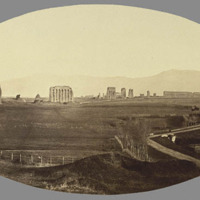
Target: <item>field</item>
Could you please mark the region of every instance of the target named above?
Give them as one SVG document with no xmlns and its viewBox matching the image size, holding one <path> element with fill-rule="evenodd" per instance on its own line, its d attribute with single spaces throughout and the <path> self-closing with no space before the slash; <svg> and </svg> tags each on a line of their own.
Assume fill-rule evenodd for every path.
<svg viewBox="0 0 200 200">
<path fill-rule="evenodd" d="M 181 106 L 150 104 L 121 103 L 112 104 L 109 102 L 102 104 L 89 104 L 71 106 L 61 105 L 50 105 L 20 104 L 22 103 L 16 104 L 5 103 L 0 106 L 0 133 L 1 141 L 0 149 L 4 150 L 82 150 L 109 151 L 116 148 L 113 141 L 114 136 L 116 135 L 118 130 L 116 124 L 122 123 L 131 117 L 147 115 L 164 115 L 175 114 L 180 115 L 187 114 L 191 111 L 187 107 Z M 159 122 L 161 127 L 165 120 L 165 119 L 158 117 L 152 118 L 152 123 L 159 124 Z M 164 124 L 163 126 L 168 126 Z"/>
<path fill-rule="evenodd" d="M 0 161 L 1 175 L 6 177 L 38 187 L 53 189 L 61 191 L 92 193 L 123 193 L 143 191 L 159 188 L 184 181 L 199 175 L 199 170 L 191 163 L 186 162 L 186 167 L 182 166 L 181 162 L 150 147 L 148 149 L 151 158 L 154 162 L 150 164 L 143 162 L 129 160 L 126 154 L 122 154 L 120 146 L 115 139 L 115 135 L 122 134 L 126 134 L 124 127 L 126 127 L 129 121 L 137 119 L 148 120 L 151 126 L 149 131 L 161 131 L 166 129 L 179 127 L 184 125 L 185 120 L 191 113 L 191 107 L 186 105 L 169 104 L 154 102 L 119 101 L 113 102 L 104 102 L 76 103 L 67 105 L 43 103 L 39 104 L 5 101 L 0 107 L 0 128 L 1 146 L 0 144 L 1 157 Z M 58 168 L 54 167 L 44 168 L 49 173 L 46 178 L 39 174 L 42 169 L 33 167 L 30 162 L 31 158 L 36 162 L 50 162 L 56 164 L 62 164 L 63 167 Z M 98 183 L 99 176 L 94 176 L 95 184 L 90 177 L 96 173 L 102 177 L 107 176 L 106 168 L 113 171 L 108 178 Z M 76 190 L 68 187 L 63 189 L 58 184 L 64 185 L 72 179 L 72 187 L 81 186 Z M 93 166 L 94 170 L 85 174 L 79 167 L 83 165 L 85 168 Z M 171 172 L 177 164 L 177 174 L 172 176 Z M 139 180 L 133 186 L 129 186 L 132 182 L 132 178 Z M 115 180 L 114 185 L 110 184 L 116 175 L 120 181 Z M 73 164 L 63 165 L 68 163 L 69 158 L 75 161 Z M 119 163 L 119 158 L 113 160 L 112 154 L 120 158 L 120 166 L 116 163 Z M 154 169 L 156 165 L 160 171 L 157 175 Z M 22 159 L 24 166 L 19 165 L 19 159 Z M 161 169 L 168 164 L 172 168 Z M 67 177 L 72 173 L 70 180 L 60 177 Z M 149 176 L 148 173 L 154 173 L 155 176 Z M 104 155 L 109 156 L 108 160 L 104 158 Z M 37 174 L 33 178 L 31 174 Z M 123 186 L 127 179 L 128 183 Z M 23 178 L 24 173 L 28 175 Z M 135 135 L 136 140 L 139 135 Z M 189 171 L 194 169 L 194 173 Z M 26 157 L 28 161 L 23 160 Z M 179 170 L 184 172 L 180 174 Z M 4 169 L 7 164 L 8 168 Z M 187 171 L 187 175 L 183 174 Z M 124 164 L 124 159 L 127 160 Z M 87 191 L 88 187 L 91 190 Z M 52 170 L 54 171 L 52 176 Z"/>
</svg>

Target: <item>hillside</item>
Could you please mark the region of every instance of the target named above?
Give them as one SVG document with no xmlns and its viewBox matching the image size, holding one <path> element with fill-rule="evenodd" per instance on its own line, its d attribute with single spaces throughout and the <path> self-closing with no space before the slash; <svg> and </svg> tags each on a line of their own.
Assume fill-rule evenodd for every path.
<svg viewBox="0 0 200 200">
<path fill-rule="evenodd" d="M 179 160 L 160 161 L 155 163 L 147 163 L 134 160 L 120 154 L 104 154 L 90 157 L 77 161 L 71 164 L 56 167 L 38 168 L 28 168 L 18 167 L 0 160 L 1 175 L 23 183 L 42 188 L 60 191 L 76 193 L 105 194 L 119 194 L 146 191 L 156 189 L 179 183 L 195 177 L 199 176 L 200 172 L 198 168 L 193 164 L 187 161 Z"/>
<path fill-rule="evenodd" d="M 60 85 L 68 85 L 72 87 L 74 91 L 74 96 L 89 95 L 98 95 L 98 93 L 105 93 L 108 86 L 115 86 L 118 92 L 123 87 L 128 88 L 126 89 L 133 88 L 134 90 L 134 94 L 137 95 L 141 93 L 146 93 L 147 89 L 151 91 L 151 93 L 155 92 L 161 96 L 164 90 L 173 90 L 197 92 L 200 92 L 200 71 L 186 70 L 169 70 L 153 76 L 147 77 L 138 78 L 116 77 L 102 77 L 80 76 L 70 76 L 64 77 L 55 75 L 43 74 L 39 74 L 28 77 L 0 82 L 3 92 L 3 96 L 14 96 L 18 93 L 25 97 L 35 97 L 38 93 L 44 97 L 48 97 L 49 91 L 49 86 Z"/>
</svg>

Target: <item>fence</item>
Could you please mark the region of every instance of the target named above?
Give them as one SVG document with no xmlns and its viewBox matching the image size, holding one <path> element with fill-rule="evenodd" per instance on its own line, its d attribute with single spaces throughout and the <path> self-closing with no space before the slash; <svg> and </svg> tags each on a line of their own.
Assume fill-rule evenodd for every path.
<svg viewBox="0 0 200 200">
<path fill-rule="evenodd" d="M 3 150 L 5 151 L 0 151 L 0 159 L 10 161 L 17 164 L 21 164 L 31 166 L 41 167 L 52 166 L 63 165 L 72 163 L 83 158 L 84 157 L 78 158 L 79 157 L 61 156 L 44 156 L 36 154 L 34 154 L 26 155 L 26 154 L 13 151 Z"/>
</svg>

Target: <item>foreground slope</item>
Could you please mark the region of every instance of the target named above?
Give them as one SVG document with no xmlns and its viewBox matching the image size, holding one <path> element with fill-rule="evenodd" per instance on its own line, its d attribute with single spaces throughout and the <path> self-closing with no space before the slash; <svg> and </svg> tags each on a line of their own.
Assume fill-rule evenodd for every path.
<svg viewBox="0 0 200 200">
<path fill-rule="evenodd" d="M 117 194 L 138 192 L 151 190 L 161 188 L 182 182 L 200 175 L 200 169 L 190 162 L 182 160 L 161 161 L 153 163 L 142 162 L 132 159 L 131 159 L 124 155 L 110 153 L 112 154 L 104 154 L 90 157 L 74 162 L 76 163 L 61 166 L 44 168 L 26 168 L 6 163 L 1 160 L 0 163 L 1 175 L 23 183 L 42 188 L 60 191 L 81 193 L 102 194 Z"/>
</svg>

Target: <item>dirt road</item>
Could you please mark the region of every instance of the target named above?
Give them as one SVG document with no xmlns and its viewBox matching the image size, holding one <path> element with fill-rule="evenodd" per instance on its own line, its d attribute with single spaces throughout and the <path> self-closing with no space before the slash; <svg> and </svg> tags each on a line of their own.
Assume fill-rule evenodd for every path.
<svg viewBox="0 0 200 200">
<path fill-rule="evenodd" d="M 182 153 L 176 151 L 163 146 L 154 141 L 150 139 L 147 140 L 149 146 L 150 146 L 156 149 L 161 152 L 169 155 L 178 159 L 185 160 L 195 163 L 199 168 L 200 166 L 200 160 L 192 157 L 188 155 L 186 155 Z"/>
<path fill-rule="evenodd" d="M 153 138 L 163 135 L 170 135 L 174 134 L 172 135 L 179 134 L 187 132 L 190 132 L 198 130 L 200 130 L 200 125 L 195 125 L 197 126 L 183 127 L 185 128 L 174 129 L 170 131 L 172 132 L 161 133 L 163 134 L 158 134 L 150 136 L 149 137 L 149 138 Z"/>
</svg>

